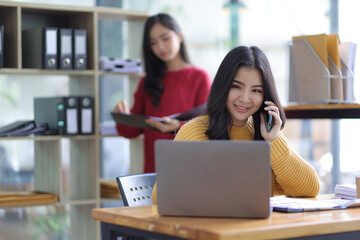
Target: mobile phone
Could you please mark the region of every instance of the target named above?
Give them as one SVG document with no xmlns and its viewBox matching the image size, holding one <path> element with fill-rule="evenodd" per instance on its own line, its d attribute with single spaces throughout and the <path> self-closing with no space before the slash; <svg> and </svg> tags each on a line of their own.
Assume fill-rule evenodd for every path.
<svg viewBox="0 0 360 240">
<path fill-rule="evenodd" d="M 273 116 L 267 113 L 265 114 L 269 116 L 268 117 L 267 123 L 265 120 L 265 125 L 267 133 L 268 132 L 270 132 L 272 125 Z"/>
<path fill-rule="evenodd" d="M 268 113 L 269 112 L 264 110 L 264 118 L 266 119 L 264 119 L 266 131 L 269 132 L 271 131 L 273 119 L 273 116 Z M 267 105 L 263 104 L 263 108 L 267 107 L 265 106 Z M 266 98 L 265 101 L 268 101 Z M 271 111 L 270 109 L 269 111 Z"/>
</svg>

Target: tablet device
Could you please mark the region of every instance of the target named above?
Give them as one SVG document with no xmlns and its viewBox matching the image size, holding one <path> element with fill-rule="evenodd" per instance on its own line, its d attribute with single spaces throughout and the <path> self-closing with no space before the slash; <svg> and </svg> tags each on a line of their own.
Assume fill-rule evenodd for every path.
<svg viewBox="0 0 360 240">
<path fill-rule="evenodd" d="M 111 112 L 111 114 L 114 120 L 117 124 L 120 124 L 127 125 L 140 128 L 157 130 L 157 129 L 151 126 L 144 121 L 148 118 L 147 117 L 140 115 L 133 114 L 127 113 L 123 113 Z M 153 117 L 148 117 L 159 121 L 163 121 L 162 120 L 161 118 Z"/>
</svg>

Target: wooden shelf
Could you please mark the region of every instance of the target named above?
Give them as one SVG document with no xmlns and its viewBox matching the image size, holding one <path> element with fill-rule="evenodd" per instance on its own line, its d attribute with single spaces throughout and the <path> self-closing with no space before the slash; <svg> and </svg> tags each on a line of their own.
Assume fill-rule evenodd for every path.
<svg viewBox="0 0 360 240">
<path fill-rule="evenodd" d="M 58 199 L 57 195 L 49 193 L 42 192 L 16 191 L 0 191 L 0 207 L 5 207 L 26 206 L 40 205 L 57 203 Z"/>
<path fill-rule="evenodd" d="M 25 68 L 21 69 L 13 68 L 0 68 L 0 74 L 13 75 L 51 75 L 51 76 L 55 75 L 59 75 L 70 76 L 68 75 L 75 76 L 93 76 L 95 72 L 93 71 L 95 70 L 81 70 L 83 71 L 77 70 L 58 70 L 60 69 L 53 70 L 37 69 Z"/>
<path fill-rule="evenodd" d="M 120 191 L 117 183 L 116 180 L 109 180 L 101 179 L 100 182 L 100 187 L 101 197 L 104 198 L 108 198 L 121 199 Z"/>
<path fill-rule="evenodd" d="M 116 73 L 101 71 L 99 67 L 99 28 L 102 20 L 106 20 L 124 22 L 127 32 L 124 36 L 127 58 L 141 58 L 141 37 L 145 21 L 148 17 L 148 12 L 128 10 L 110 7 L 89 7 L 31 3 L 0 1 L 0 25 L 4 25 L 4 45 L 7 51 L 4 52 L 4 68 L 0 68 L 0 76 L 5 75 L 7 81 L 17 81 L 24 86 L 31 84 L 28 80 L 47 88 L 50 81 L 57 78 L 68 87 L 68 95 L 88 95 L 94 97 L 95 127 L 95 133 L 91 135 L 61 135 L 0 137 L 0 142 L 9 141 L 19 142 L 24 141 L 33 141 L 34 149 L 34 192 L 0 192 L 0 206 L 13 207 L 48 204 L 63 205 L 71 205 L 70 212 L 71 220 L 70 237 L 78 239 L 100 239 L 99 228 L 91 218 L 91 211 L 94 207 L 98 207 L 105 199 L 119 202 L 120 194 L 116 182 L 106 183 L 101 183 L 99 171 L 101 166 L 100 151 L 101 140 L 105 138 L 99 134 L 99 117 L 102 106 L 99 102 L 102 94 L 99 85 L 101 78 L 112 75 L 117 78 L 126 75 L 129 81 L 128 91 L 131 95 L 136 88 L 143 73 Z M 58 69 L 52 70 L 28 68 L 23 61 L 24 52 L 22 34 L 24 30 L 43 27 L 52 27 L 78 29 L 85 29 L 87 33 L 86 38 L 87 65 L 86 70 L 64 70 Z M 64 159 L 63 150 L 68 151 L 69 159 L 69 174 L 65 174 L 62 170 Z M 112 36 L 100 36 L 104 39 Z M 64 139 L 71 143 L 68 145 Z M 28 96 L 33 96 L 33 91 Z M 28 101 L 34 101 L 31 97 Z"/>
<path fill-rule="evenodd" d="M 360 104 L 319 104 L 317 105 L 293 105 L 284 107 L 284 110 L 288 119 L 343 119 L 347 119 L 360 118 Z"/>
<path fill-rule="evenodd" d="M 99 73 L 101 76 L 114 75 L 122 75 L 131 77 L 140 78 L 144 76 L 144 73 L 123 73 L 119 72 L 105 71 L 101 71 L 103 70 L 99 71 Z"/>
<path fill-rule="evenodd" d="M 0 8 L 7 8 L 14 7 L 12 8 L 20 7 L 29 11 L 40 14 L 49 11 L 56 11 L 65 13 L 68 12 L 76 12 L 93 13 L 93 12 L 98 14 L 100 19 L 121 20 L 129 20 L 144 21 L 148 18 L 148 13 L 144 11 L 129 10 L 112 7 L 97 6 L 97 7 L 78 6 L 68 5 L 60 5 L 37 3 L 15 2 L 1 2 Z"/>
<path fill-rule="evenodd" d="M 64 139 L 77 140 L 94 140 L 96 139 L 95 135 L 72 135 L 74 136 L 68 135 L 70 136 L 64 135 L 45 135 L 43 136 L 20 136 L 4 137 L 0 137 L 0 141 L 19 140 L 25 140 L 44 141 L 51 141 Z"/>
<path fill-rule="evenodd" d="M 96 11 L 100 20 L 105 20 L 122 21 L 126 20 L 131 21 L 145 21 L 148 17 L 148 13 L 143 11 L 128 10 L 111 7 L 97 6 Z"/>
<path fill-rule="evenodd" d="M 101 203 L 115 202 L 119 202 L 123 203 L 122 198 L 120 197 L 115 198 L 111 198 L 105 197 L 107 198 L 101 198 Z"/>
<path fill-rule="evenodd" d="M 90 205 L 94 204 L 93 205 L 97 204 L 97 201 L 93 199 L 88 199 L 76 200 L 72 200 L 69 198 L 63 198 L 63 200 L 62 201 L 57 203 L 59 205 L 63 205 L 65 204 L 73 206 L 82 205 Z"/>
</svg>

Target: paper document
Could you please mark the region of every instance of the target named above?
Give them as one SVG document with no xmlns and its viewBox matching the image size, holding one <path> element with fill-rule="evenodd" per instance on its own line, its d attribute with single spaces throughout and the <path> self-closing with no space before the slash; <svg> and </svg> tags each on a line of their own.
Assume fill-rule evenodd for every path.
<svg viewBox="0 0 360 240">
<path fill-rule="evenodd" d="M 327 35 L 325 34 L 319 34 L 315 35 L 310 35 L 298 36 L 294 36 L 293 39 L 306 39 L 309 43 L 315 52 L 326 67 L 327 68 L 329 68 L 328 63 L 328 58 L 327 60 L 328 55 L 327 46 Z"/>
<path fill-rule="evenodd" d="M 341 185 L 337 184 L 334 189 L 334 191 L 335 197 L 339 198 L 350 199 L 355 199 L 357 198 L 356 185 L 354 184 L 345 184 Z"/>
<path fill-rule="evenodd" d="M 331 35 L 327 35 L 327 51 L 329 56 L 339 70 L 341 71 L 341 65 L 340 58 L 339 47 L 340 43 L 338 34 L 329 34 Z"/>
<path fill-rule="evenodd" d="M 341 59 L 348 68 L 354 73 L 355 67 L 356 54 L 357 44 L 353 42 L 341 42 L 340 45 L 340 55 Z"/>
<path fill-rule="evenodd" d="M 360 207 L 360 199 L 351 200 L 335 198 L 333 199 L 326 199 L 318 200 L 314 199 L 298 198 L 291 198 L 282 196 L 270 197 L 270 205 L 273 207 L 273 211 L 288 212 L 288 213 L 293 212 L 317 211 L 326 210 L 331 210 L 344 209 L 352 207 Z"/>
</svg>

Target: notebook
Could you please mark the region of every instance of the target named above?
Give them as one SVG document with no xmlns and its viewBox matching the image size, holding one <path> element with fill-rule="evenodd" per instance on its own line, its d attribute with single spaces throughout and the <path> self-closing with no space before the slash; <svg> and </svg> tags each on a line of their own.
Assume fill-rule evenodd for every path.
<svg viewBox="0 0 360 240">
<path fill-rule="evenodd" d="M 157 201 L 159 214 L 169 216 L 225 217 L 258 218 L 266 218 L 271 214 L 269 201 L 271 189 L 270 145 L 264 141 L 229 141 L 223 140 L 201 141 L 185 141 L 157 140 L 155 144 L 155 156 L 157 175 Z"/>
</svg>

